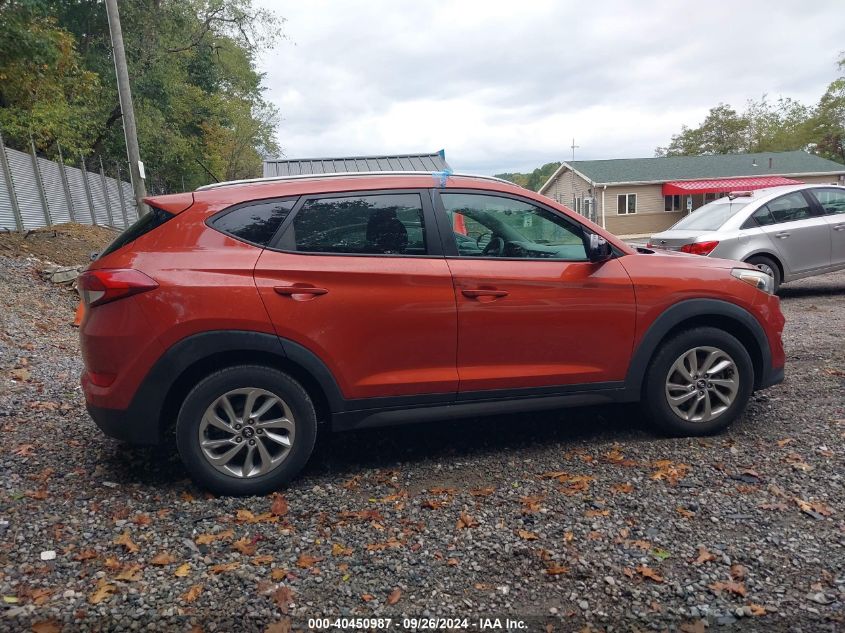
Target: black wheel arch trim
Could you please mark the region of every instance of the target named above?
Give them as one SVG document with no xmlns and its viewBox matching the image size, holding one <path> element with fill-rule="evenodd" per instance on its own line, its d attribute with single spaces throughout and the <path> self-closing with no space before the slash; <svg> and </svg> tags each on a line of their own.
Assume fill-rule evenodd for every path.
<svg viewBox="0 0 845 633">
<path fill-rule="evenodd" d="M 754 352 L 758 354 L 759 368 L 755 362 L 756 373 L 754 383 L 756 390 L 780 381 L 776 380 L 777 370 L 771 366 L 771 353 L 768 338 L 761 324 L 750 312 L 738 305 L 723 300 L 702 298 L 684 300 L 669 307 L 650 326 L 634 353 L 625 379 L 626 389 L 632 399 L 638 399 L 646 371 L 650 362 L 660 345 L 669 333 L 686 322 L 702 324 L 709 317 L 728 319 L 743 327 L 753 337 L 757 350 L 749 350 L 753 360 Z M 783 373 L 780 367 L 781 379 Z"/>
</svg>

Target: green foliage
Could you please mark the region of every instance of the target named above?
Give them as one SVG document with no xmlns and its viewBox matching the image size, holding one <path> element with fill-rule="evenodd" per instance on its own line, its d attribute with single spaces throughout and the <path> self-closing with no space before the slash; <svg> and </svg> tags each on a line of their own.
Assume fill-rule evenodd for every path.
<svg viewBox="0 0 845 633">
<path fill-rule="evenodd" d="M 561 162 L 552 162 L 545 164 L 529 173 L 517 173 L 519 172 L 496 174 L 496 177 L 512 182 L 532 191 L 538 191 L 560 166 Z"/>
<path fill-rule="evenodd" d="M 260 176 L 262 155 L 279 153 L 274 134 L 278 116 L 276 109 L 262 98 L 262 75 L 255 70 L 256 54 L 280 35 L 281 22 L 272 12 L 252 7 L 252 0 L 122 0 L 119 4 L 142 157 L 146 166 L 148 190 L 154 193 L 189 189 L 214 180 Z M 0 1 L 0 125 L 11 146 L 26 144 L 31 131 L 40 150 L 54 157 L 58 140 L 67 156 L 98 154 L 108 163 L 125 164 L 126 155 L 107 19 L 103 2 L 52 2 L 45 0 Z M 28 47 L 16 47 L 7 43 L 23 38 Z M 10 86 L 1 76 L 16 78 Z"/>
<path fill-rule="evenodd" d="M 655 149 L 655 156 L 696 155 L 796 150 L 801 149 L 813 152 L 830 159 L 845 163 L 845 75 L 833 81 L 814 108 L 784 97 L 771 104 L 764 95 L 759 101 L 750 100 L 742 114 L 722 103 L 711 109 L 704 121 L 696 128 L 684 126 L 679 134 L 673 135 L 669 145 Z M 845 54 L 838 62 L 839 71 L 845 71 Z"/>
</svg>

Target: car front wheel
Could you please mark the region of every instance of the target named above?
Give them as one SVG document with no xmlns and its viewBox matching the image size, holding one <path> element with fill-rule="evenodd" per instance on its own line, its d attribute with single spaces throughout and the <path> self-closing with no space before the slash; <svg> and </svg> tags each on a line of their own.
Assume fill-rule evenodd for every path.
<svg viewBox="0 0 845 633">
<path fill-rule="evenodd" d="M 255 495 L 266 494 L 288 483 L 303 467 L 311 454 L 316 437 L 316 417 L 313 405 L 307 393 L 297 381 L 277 370 L 260 366 L 236 366 L 221 370 L 200 381 L 187 396 L 179 413 L 176 430 L 177 447 L 188 472 L 199 485 L 219 494 L 232 495 Z"/>
<path fill-rule="evenodd" d="M 701 327 L 682 332 L 664 344 L 653 359 L 646 374 L 643 404 L 646 414 L 654 424 L 668 434 L 676 436 L 695 436 L 716 433 L 731 424 L 744 410 L 753 389 L 754 374 L 751 359 L 745 347 L 731 334 L 717 328 Z"/>
</svg>

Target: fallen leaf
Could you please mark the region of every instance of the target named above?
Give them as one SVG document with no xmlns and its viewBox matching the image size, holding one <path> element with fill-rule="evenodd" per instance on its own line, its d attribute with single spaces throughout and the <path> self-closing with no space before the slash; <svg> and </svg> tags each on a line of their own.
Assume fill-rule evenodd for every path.
<svg viewBox="0 0 845 633">
<path fill-rule="evenodd" d="M 31 373 L 28 369 L 24 368 L 10 370 L 10 374 L 13 379 L 19 381 L 28 381 L 31 377 Z"/>
<path fill-rule="evenodd" d="M 296 577 L 285 569 L 272 569 L 271 572 L 271 579 L 275 581 L 280 581 Z"/>
<path fill-rule="evenodd" d="M 45 588 L 39 588 L 32 591 L 31 599 L 33 603 L 37 605 L 41 605 L 47 602 L 53 595 L 53 591 L 49 589 Z"/>
<path fill-rule="evenodd" d="M 308 569 L 312 567 L 317 563 L 324 559 L 320 557 L 315 557 L 302 553 L 297 560 L 296 564 L 298 568 L 304 569 Z"/>
<path fill-rule="evenodd" d="M 252 524 L 266 522 L 271 523 L 279 521 L 279 517 L 274 515 L 270 512 L 263 513 L 256 515 L 250 511 L 245 509 L 239 509 L 236 513 L 236 522 Z"/>
<path fill-rule="evenodd" d="M 767 614 L 767 611 L 765 607 L 761 605 L 753 603 L 749 603 L 748 607 L 749 607 L 753 616 L 763 616 Z"/>
<path fill-rule="evenodd" d="M 256 545 L 247 537 L 243 537 L 233 543 L 232 547 L 241 553 L 247 556 L 251 556 L 255 553 L 256 549 Z"/>
<path fill-rule="evenodd" d="M 609 510 L 602 510 L 593 509 L 585 511 L 585 517 L 597 517 L 601 516 L 604 517 L 609 516 L 610 512 Z"/>
<path fill-rule="evenodd" d="M 138 514 L 132 518 L 132 522 L 139 526 L 145 526 L 150 524 L 151 520 L 148 514 Z"/>
<path fill-rule="evenodd" d="M 634 486 L 632 484 L 625 482 L 627 483 L 621 483 L 615 484 L 611 486 L 611 491 L 622 494 L 626 494 L 630 493 L 634 490 Z"/>
<path fill-rule="evenodd" d="M 104 564 L 107 569 L 114 571 L 120 568 L 121 566 L 120 562 L 116 558 L 110 557 L 105 560 Z"/>
<path fill-rule="evenodd" d="M 745 597 L 747 592 L 743 584 L 738 582 L 729 581 L 727 582 L 717 582 L 709 585 L 710 589 L 715 593 L 718 594 L 723 591 L 727 591 L 743 597 Z"/>
<path fill-rule="evenodd" d="M 104 579 L 100 579 L 95 590 L 88 598 L 88 602 L 95 605 L 110 599 L 112 595 L 117 589 L 115 585 L 108 584 Z"/>
<path fill-rule="evenodd" d="M 693 564 L 702 564 L 706 562 L 711 562 L 716 560 L 716 556 L 710 552 L 704 547 L 700 546 L 698 549 L 698 555 Z"/>
<path fill-rule="evenodd" d="M 272 555 L 260 555 L 252 558 L 251 563 L 257 566 L 262 566 L 267 565 L 273 562 L 274 558 Z"/>
<path fill-rule="evenodd" d="M 272 515 L 280 517 L 284 516 L 288 513 L 289 509 L 288 503 L 283 495 L 277 492 L 272 494 L 272 502 L 270 511 Z"/>
<path fill-rule="evenodd" d="M 733 579 L 738 581 L 742 580 L 746 577 L 747 573 L 746 568 L 742 565 L 734 562 L 730 569 L 730 574 Z"/>
<path fill-rule="evenodd" d="M 370 594 L 363 594 L 361 597 L 361 599 L 365 602 L 369 602 L 373 600 L 374 598 L 375 597 Z"/>
<path fill-rule="evenodd" d="M 662 583 L 664 579 L 657 571 L 651 568 L 646 565 L 640 565 L 636 567 L 635 571 L 645 578 L 657 583 Z"/>
<path fill-rule="evenodd" d="M 13 452 L 16 456 L 27 457 L 32 455 L 36 447 L 32 444 L 22 444 L 17 447 Z"/>
<path fill-rule="evenodd" d="M 234 537 L 234 532 L 232 529 L 213 534 L 202 534 L 195 538 L 195 542 L 199 545 L 206 545 L 219 540 L 227 540 Z"/>
<path fill-rule="evenodd" d="M 168 552 L 162 552 L 157 555 L 150 560 L 151 564 L 156 565 L 163 566 L 168 565 L 174 563 L 177 559 Z"/>
<path fill-rule="evenodd" d="M 477 527 L 479 526 L 479 522 L 465 512 L 465 511 L 461 511 L 459 518 L 456 524 L 456 529 L 465 529 Z"/>
<path fill-rule="evenodd" d="M 181 600 L 187 603 L 191 603 L 195 601 L 203 591 L 203 585 L 197 584 L 191 587 L 188 591 L 181 595 Z"/>
<path fill-rule="evenodd" d="M 782 447 L 790 443 L 794 442 L 794 438 L 786 438 L 779 440 L 776 442 L 779 447 Z"/>
<path fill-rule="evenodd" d="M 651 464 L 656 470 L 651 476 L 651 480 L 665 480 L 671 485 L 675 485 L 688 474 L 691 468 L 688 464 L 680 463 L 675 463 L 670 460 L 657 460 Z"/>
<path fill-rule="evenodd" d="M 217 575 L 223 573 L 232 571 L 236 569 L 240 566 L 240 563 L 236 561 L 234 561 L 227 563 L 222 563 L 214 565 L 209 568 L 210 573 Z"/>
<path fill-rule="evenodd" d="M 661 561 L 663 561 L 672 556 L 669 551 L 659 548 L 655 548 L 651 553 L 654 557 Z"/>
<path fill-rule="evenodd" d="M 273 594 L 273 599 L 283 614 L 288 614 L 290 604 L 294 601 L 292 588 L 285 586 L 281 586 Z"/>
<path fill-rule="evenodd" d="M 447 505 L 449 505 L 448 501 L 439 500 L 435 499 L 426 499 L 422 504 L 422 508 L 433 510 L 438 510 Z"/>
<path fill-rule="evenodd" d="M 131 582 L 139 581 L 143 576 L 143 571 L 140 564 L 132 564 L 123 568 L 119 574 L 115 578 L 122 581 Z"/>
<path fill-rule="evenodd" d="M 25 494 L 26 497 L 37 500 L 43 500 L 47 499 L 49 495 L 47 489 L 40 489 L 35 491 L 27 491 Z"/>
<path fill-rule="evenodd" d="M 174 572 L 174 576 L 179 577 L 187 577 L 190 572 L 190 564 L 186 562 L 179 566 Z"/>
<path fill-rule="evenodd" d="M 556 563 L 552 563 L 545 568 L 545 573 L 548 575 L 560 575 L 565 574 L 569 572 L 569 568 Z"/>
<path fill-rule="evenodd" d="M 486 488 L 471 489 L 469 492 L 471 496 L 478 497 L 484 497 L 489 496 L 495 493 L 495 487 L 484 487 Z"/>
<path fill-rule="evenodd" d="M 687 519 L 694 517 L 695 513 L 681 506 L 676 507 L 676 512 L 683 517 Z"/>
<path fill-rule="evenodd" d="M 334 543 L 332 547 L 332 556 L 350 556 L 353 552 L 352 548 L 346 547 L 338 543 Z"/>
<path fill-rule="evenodd" d="M 435 495 L 449 495 L 449 496 L 453 495 L 457 492 L 455 488 L 441 487 L 435 487 L 428 490 L 429 493 Z"/>
<path fill-rule="evenodd" d="M 459 560 L 456 558 L 448 558 L 446 562 L 448 566 L 457 567 L 459 564 Z"/>
<path fill-rule="evenodd" d="M 289 618 L 284 618 L 277 622 L 272 623 L 265 629 L 264 633 L 291 633 L 291 623 Z"/>
<path fill-rule="evenodd" d="M 36 622 L 32 624 L 31 629 L 33 633 L 60 633 L 61 629 L 61 624 L 52 618 L 51 620 L 45 620 Z"/>
<path fill-rule="evenodd" d="M 83 550 L 74 555 L 73 559 L 77 561 L 83 561 L 93 559 L 99 557 L 96 551 L 92 549 L 87 549 Z"/>
<path fill-rule="evenodd" d="M 392 590 L 387 599 L 387 604 L 394 605 L 400 601 L 401 595 L 401 590 L 397 587 Z"/>
<path fill-rule="evenodd" d="M 819 518 L 833 515 L 833 510 L 820 502 L 808 502 L 796 497 L 795 496 L 794 501 L 801 511 L 815 518 Z"/>
<path fill-rule="evenodd" d="M 522 529 L 518 529 L 517 533 L 519 537 L 525 540 L 537 540 L 538 538 L 537 534 Z"/>
<path fill-rule="evenodd" d="M 123 545 L 126 549 L 128 551 L 132 553 L 137 553 L 139 550 L 139 546 L 132 541 L 130 535 L 129 531 L 127 530 L 114 540 L 114 545 Z"/>
</svg>

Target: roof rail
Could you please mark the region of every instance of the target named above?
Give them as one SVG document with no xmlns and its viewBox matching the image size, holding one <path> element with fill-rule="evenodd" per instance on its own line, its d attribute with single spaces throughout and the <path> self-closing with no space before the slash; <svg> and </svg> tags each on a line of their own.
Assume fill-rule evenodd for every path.
<svg viewBox="0 0 845 633">
<path fill-rule="evenodd" d="M 237 180 L 213 183 L 199 187 L 195 191 L 200 191 L 235 185 L 308 179 L 341 178 L 368 176 L 421 176 L 438 177 L 445 172 L 419 171 L 364 171 L 360 172 L 346 172 L 290 175 Z M 493 181 L 519 186 L 512 182 L 492 176 L 446 172 L 448 177 L 462 177 Z"/>
</svg>

